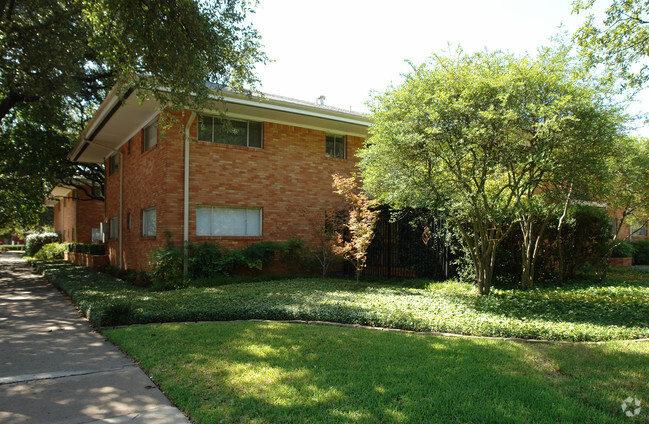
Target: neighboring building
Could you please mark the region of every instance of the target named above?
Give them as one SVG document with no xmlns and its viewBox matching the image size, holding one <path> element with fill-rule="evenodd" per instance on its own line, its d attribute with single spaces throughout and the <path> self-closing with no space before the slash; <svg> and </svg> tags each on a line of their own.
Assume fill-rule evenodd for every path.
<svg viewBox="0 0 649 424">
<path fill-rule="evenodd" d="M 101 241 L 100 223 L 104 221 L 104 202 L 96 199 L 91 199 L 84 190 L 80 190 L 70 186 L 58 185 L 51 191 L 48 206 L 53 206 L 54 210 L 54 226 L 55 232 L 61 236 L 61 242 L 71 242 L 88 243 Z"/>
<path fill-rule="evenodd" d="M 622 240 L 628 238 L 628 241 L 635 241 L 645 239 L 647 238 L 647 230 L 646 226 L 630 225 L 627 220 L 622 226 L 617 237 Z M 611 234 L 615 234 L 618 228 L 619 223 L 622 217 L 622 210 L 612 210 L 607 207 L 607 212 L 610 218 Z"/>
<path fill-rule="evenodd" d="M 169 128 L 158 128 L 159 104 L 152 100 L 140 102 L 135 92 L 120 103 L 113 89 L 86 127 L 70 155 L 71 160 L 106 164 L 106 222 L 108 226 L 108 251 L 111 264 L 125 268 L 148 269 L 148 252 L 164 245 L 168 239 L 181 246 L 183 241 L 198 242 L 211 241 L 237 248 L 264 240 L 286 240 L 294 236 L 306 242 L 315 242 L 312 219 L 323 215 L 324 210 L 341 204 L 341 197 L 332 192 L 332 173 L 351 174 L 355 172 L 356 154 L 367 136 L 368 118 L 356 113 L 317 104 L 270 96 L 262 99 L 226 92 L 223 101 L 216 101 L 213 110 L 167 113 L 174 119 Z M 221 120 L 223 111 L 229 120 Z"/>
</svg>

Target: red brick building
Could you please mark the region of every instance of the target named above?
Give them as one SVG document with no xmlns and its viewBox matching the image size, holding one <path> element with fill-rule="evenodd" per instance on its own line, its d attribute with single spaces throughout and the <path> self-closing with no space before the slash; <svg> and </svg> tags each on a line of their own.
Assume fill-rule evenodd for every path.
<svg viewBox="0 0 649 424">
<path fill-rule="evenodd" d="M 148 269 L 147 254 L 153 249 L 163 246 L 169 237 L 174 243 L 211 241 L 238 247 L 264 240 L 286 240 L 293 237 L 313 243 L 312 217 L 322 215 L 324 210 L 340 204 L 341 199 L 331 191 L 332 173 L 350 174 L 355 171 L 356 153 L 366 139 L 369 120 L 360 114 L 317 104 L 270 96 L 263 100 L 226 92 L 224 102 L 216 101 L 212 110 L 175 112 L 165 111 L 164 117 L 159 117 L 160 105 L 151 99 L 142 103 L 133 92 L 120 104 L 113 90 L 87 125 L 70 156 L 74 161 L 106 163 L 106 203 L 107 245 L 111 264 L 125 268 Z M 158 120 L 172 123 L 158 126 Z"/>
<path fill-rule="evenodd" d="M 69 186 L 59 185 L 54 188 L 50 194 L 50 200 L 47 204 L 54 207 L 54 226 L 55 230 L 61 237 L 61 242 L 71 242 L 88 243 L 101 241 L 100 232 L 100 223 L 104 221 L 104 202 L 97 200 L 91 199 L 84 190 L 79 190 Z"/>
</svg>

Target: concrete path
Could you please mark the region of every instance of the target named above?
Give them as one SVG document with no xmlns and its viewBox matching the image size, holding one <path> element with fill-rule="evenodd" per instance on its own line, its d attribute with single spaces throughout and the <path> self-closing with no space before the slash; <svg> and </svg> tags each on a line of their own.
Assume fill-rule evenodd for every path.
<svg viewBox="0 0 649 424">
<path fill-rule="evenodd" d="M 0 253 L 0 424 L 26 423 L 70 424 L 77 423 L 136 423 L 185 424 L 189 422 L 179 410 L 171 405 L 169 401 L 140 369 L 118 349 L 93 329 L 64 296 L 43 278 L 35 274 L 16 253 Z"/>
</svg>

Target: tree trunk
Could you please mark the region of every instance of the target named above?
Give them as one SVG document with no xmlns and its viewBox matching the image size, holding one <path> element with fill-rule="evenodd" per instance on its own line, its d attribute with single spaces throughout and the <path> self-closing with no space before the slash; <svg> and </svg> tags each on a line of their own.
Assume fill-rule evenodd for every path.
<svg viewBox="0 0 649 424">
<path fill-rule="evenodd" d="M 534 227 L 533 218 L 531 215 L 521 218 L 520 222 L 521 230 L 523 235 L 522 258 L 522 266 L 521 283 L 522 289 L 526 290 L 533 289 L 534 283 L 535 265 L 540 244 L 551 213 L 550 210 L 547 214 L 536 236 L 534 234 Z"/>
<path fill-rule="evenodd" d="M 563 246 L 562 233 L 563 223 L 567 214 L 569 204 L 571 197 L 573 186 L 571 182 L 568 192 L 561 217 L 560 217 L 557 228 L 558 258 L 558 281 L 560 285 L 563 285 L 566 271 L 565 261 L 563 253 Z"/>
</svg>

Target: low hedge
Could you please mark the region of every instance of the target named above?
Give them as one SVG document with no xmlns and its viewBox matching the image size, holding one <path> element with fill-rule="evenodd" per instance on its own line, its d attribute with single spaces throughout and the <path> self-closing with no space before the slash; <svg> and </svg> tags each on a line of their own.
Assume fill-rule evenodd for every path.
<svg viewBox="0 0 649 424">
<path fill-rule="evenodd" d="M 56 233 L 38 233 L 36 234 L 31 234 L 27 236 L 25 244 L 25 255 L 33 257 L 45 244 L 52 243 L 60 241 L 60 236 Z"/>
<path fill-rule="evenodd" d="M 106 250 L 105 245 L 101 244 L 76 243 L 67 243 L 66 250 L 69 252 L 79 253 L 93 255 L 106 255 Z"/>
<path fill-rule="evenodd" d="M 649 265 L 649 239 L 643 239 L 645 240 L 640 240 L 632 242 L 634 248 L 633 259 L 633 265 Z"/>
<path fill-rule="evenodd" d="M 611 271 L 605 284 L 580 283 L 567 287 L 545 288 L 527 291 L 495 289 L 491 296 L 478 296 L 473 285 L 454 281 L 440 282 L 421 281 L 417 288 L 405 287 L 398 284 L 356 283 L 350 280 L 312 278 L 235 284 L 205 288 L 196 288 L 159 292 L 132 286 L 121 280 L 87 268 L 63 262 L 38 262 L 33 263 L 49 279 L 68 294 L 94 325 L 101 326 L 171 322 L 263 319 L 326 321 L 419 331 L 449 332 L 470 335 L 577 341 L 593 341 L 649 338 L 649 280 L 646 273 L 630 272 L 623 274 Z"/>
<path fill-rule="evenodd" d="M 18 245 L 0 245 L 0 251 L 23 251 L 25 246 L 21 244 L 16 244 Z"/>
<path fill-rule="evenodd" d="M 35 259 L 40 260 L 62 260 L 64 256 L 64 252 L 66 248 L 64 244 L 56 242 L 54 243 L 49 243 L 43 246 L 34 256 Z"/>
</svg>

